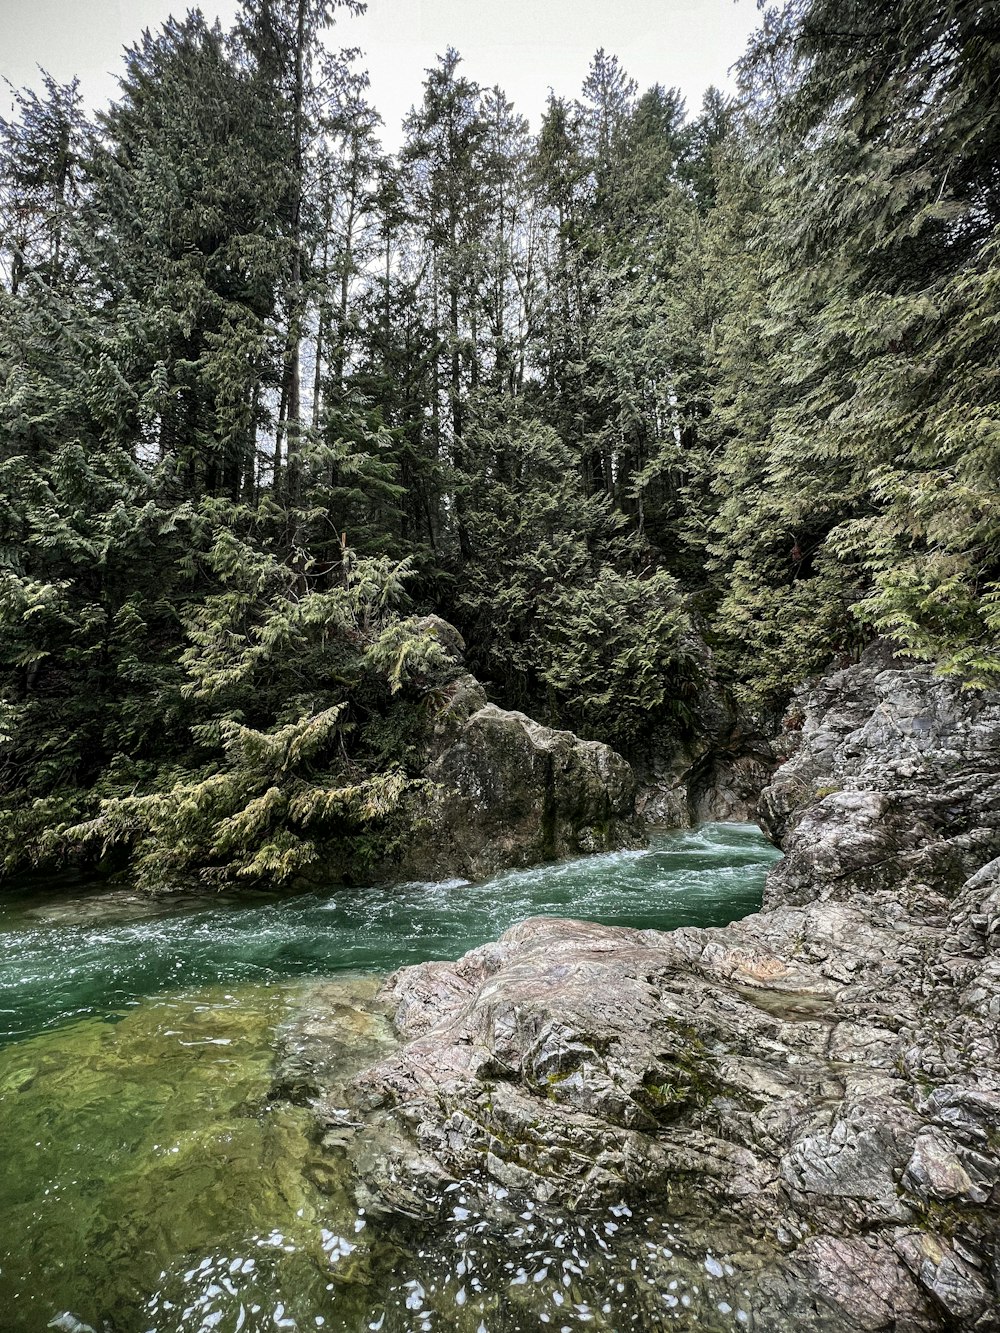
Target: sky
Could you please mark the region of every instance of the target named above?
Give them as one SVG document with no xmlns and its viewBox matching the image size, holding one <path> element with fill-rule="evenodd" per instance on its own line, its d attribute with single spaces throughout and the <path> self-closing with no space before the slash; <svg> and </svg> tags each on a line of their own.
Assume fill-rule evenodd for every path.
<svg viewBox="0 0 1000 1333">
<path fill-rule="evenodd" d="M 333 46 L 361 46 L 371 77 L 370 98 L 385 120 L 384 142 L 390 150 L 399 146 L 401 118 L 419 98 L 423 72 L 450 44 L 462 54 L 464 74 L 486 86 L 499 83 L 536 128 L 549 88 L 569 97 L 578 93 L 593 53 L 600 47 L 615 55 L 643 89 L 657 82 L 680 88 L 694 113 L 707 86 L 732 87 L 727 71 L 740 54 L 759 17 L 754 0 L 491 0 L 369 0 L 367 13 L 359 18 L 341 15 L 329 40 Z M 39 64 L 62 82 L 77 74 L 87 104 L 98 107 L 114 95 L 121 50 L 147 26 L 156 27 L 168 14 L 189 8 L 186 0 L 0 0 L 0 76 L 17 85 L 37 85 Z M 238 0 L 201 0 L 204 13 L 230 24 Z M 7 87 L 0 87 L 0 115 L 9 114 L 11 102 Z"/>
</svg>

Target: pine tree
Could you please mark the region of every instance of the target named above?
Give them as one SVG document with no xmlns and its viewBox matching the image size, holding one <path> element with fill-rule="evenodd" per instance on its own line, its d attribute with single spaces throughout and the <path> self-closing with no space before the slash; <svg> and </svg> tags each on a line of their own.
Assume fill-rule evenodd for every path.
<svg viewBox="0 0 1000 1333">
<path fill-rule="evenodd" d="M 744 657 L 747 638 L 758 648 L 757 663 L 744 667 L 758 697 L 782 692 L 780 681 L 816 668 L 853 645 L 866 626 L 891 633 L 902 648 L 976 680 L 996 670 L 994 606 L 996 568 L 994 395 L 985 372 L 997 225 L 996 113 L 984 110 L 991 52 L 996 50 L 983 4 L 832 7 L 818 1 L 774 15 L 744 67 L 753 102 L 745 137 L 754 200 L 741 246 L 750 287 L 742 320 L 735 303 L 723 349 L 723 415 L 733 435 L 720 470 L 720 560 L 734 567 L 719 626 Z"/>
</svg>

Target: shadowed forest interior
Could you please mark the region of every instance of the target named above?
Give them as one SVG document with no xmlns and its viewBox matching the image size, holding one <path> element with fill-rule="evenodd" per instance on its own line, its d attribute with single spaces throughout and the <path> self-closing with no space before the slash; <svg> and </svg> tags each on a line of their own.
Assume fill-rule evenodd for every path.
<svg viewBox="0 0 1000 1333">
<path fill-rule="evenodd" d="M 611 52 L 597 51 L 582 88 L 550 95 L 537 135 L 500 89 L 470 82 L 454 49 L 429 69 L 398 154 L 386 155 L 359 53 L 336 48 L 337 6 L 325 0 L 249 0 L 229 33 L 194 12 L 136 37 L 109 110 L 89 115 L 75 83 L 22 91 L 0 130 L 0 849 L 4 871 L 129 865 L 142 885 L 298 882 L 336 853 L 359 872 L 392 837 L 401 801 L 423 782 L 424 738 L 458 670 L 432 615 L 461 631 L 468 665 L 498 703 L 615 746 L 642 772 L 660 736 L 698 732 L 700 685 L 711 675 L 751 727 L 773 724 L 798 681 L 880 636 L 974 685 L 995 681 L 1000 667 L 1000 547 L 998 373 L 1000 172 L 999 25 L 995 6 L 949 0 L 800 0 L 763 12 L 731 99 L 710 88 L 698 108 L 663 86 L 639 89 Z"/>
</svg>

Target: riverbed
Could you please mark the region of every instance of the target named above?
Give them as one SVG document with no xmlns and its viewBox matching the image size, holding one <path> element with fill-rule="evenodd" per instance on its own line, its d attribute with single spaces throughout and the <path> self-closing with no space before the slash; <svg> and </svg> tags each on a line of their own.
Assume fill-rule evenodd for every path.
<svg viewBox="0 0 1000 1333">
<path fill-rule="evenodd" d="M 291 1022 L 317 994 L 341 1016 L 345 1067 L 374 1059 L 394 1038 L 372 1002 L 381 976 L 406 963 L 458 956 L 528 916 L 545 914 L 650 928 L 723 924 L 757 909 L 768 865 L 779 855 L 753 826 L 707 825 L 697 830 L 659 835 L 647 850 L 616 853 L 501 875 L 490 881 L 341 889 L 281 898 L 264 896 L 157 903 L 99 885 L 25 891 L 0 898 L 0 1323 L 4 1333 L 33 1333 L 54 1324 L 69 1333 L 234 1333 L 305 1329 L 493 1333 L 514 1329 L 741 1328 L 753 1319 L 741 1303 L 740 1256 L 716 1254 L 657 1214 L 638 1216 L 624 1201 L 610 1213 L 564 1219 L 498 1196 L 493 1213 L 475 1213 L 458 1184 L 441 1202 L 442 1221 L 433 1236 L 368 1217 L 350 1194 L 348 1168 L 317 1141 L 310 1107 L 288 1100 L 275 1085 L 275 1052 Z"/>
</svg>

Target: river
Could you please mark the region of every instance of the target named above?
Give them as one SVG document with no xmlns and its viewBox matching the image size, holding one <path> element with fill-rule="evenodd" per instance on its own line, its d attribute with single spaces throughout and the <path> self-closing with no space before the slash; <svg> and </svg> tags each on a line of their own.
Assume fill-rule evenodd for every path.
<svg viewBox="0 0 1000 1333">
<path fill-rule="evenodd" d="M 377 1055 L 389 1038 L 368 1007 L 380 976 L 405 963 L 457 956 L 529 915 L 548 914 L 644 927 L 723 924 L 756 909 L 774 850 L 752 826 L 708 825 L 689 832 L 660 834 L 646 851 L 614 853 L 503 875 L 476 886 L 458 882 L 156 904 L 122 890 L 81 886 L 6 893 L 0 904 L 0 1330 L 21 1333 L 57 1327 L 68 1333 L 262 1333 L 267 1330 L 502 1333 L 506 1330 L 659 1328 L 738 1329 L 752 1318 L 740 1305 L 739 1263 L 714 1255 L 659 1216 L 635 1217 L 624 1203 L 609 1215 L 563 1219 L 497 1199 L 496 1217 L 473 1214 L 459 1188 L 442 1203 L 443 1222 L 433 1236 L 366 1217 L 349 1192 L 347 1174 L 316 1141 L 310 1110 L 277 1096 L 272 1072 L 280 1036 L 319 985 L 344 1014 L 344 1047 L 359 1064 Z"/>
</svg>

